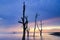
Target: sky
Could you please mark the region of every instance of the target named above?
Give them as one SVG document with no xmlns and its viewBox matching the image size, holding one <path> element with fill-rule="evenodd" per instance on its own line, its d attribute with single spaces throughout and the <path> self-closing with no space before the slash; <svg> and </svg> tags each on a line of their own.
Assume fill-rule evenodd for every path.
<svg viewBox="0 0 60 40">
<path fill-rule="evenodd" d="M 14 28 L 18 27 L 17 30 L 19 28 L 20 24 L 21 23 L 18 23 L 19 19 L 20 21 L 22 16 L 23 11 L 22 13 L 23 7 L 23 2 L 25 1 L 26 7 L 26 13 L 25 11 L 26 15 L 27 16 L 28 16 L 29 23 L 32 24 L 33 23 L 34 25 L 35 16 L 37 12 L 38 16 L 37 20 L 38 22 L 42 19 L 44 23 L 45 21 L 44 26 L 56 26 L 60 27 L 60 0 L 4 0 L 0 0 L 0 29 L 4 31 L 4 30 L 8 28 L 9 29 L 10 27 L 10 31 L 13 27 Z M 31 26 L 32 26 L 32 25 L 31 24 Z"/>
</svg>

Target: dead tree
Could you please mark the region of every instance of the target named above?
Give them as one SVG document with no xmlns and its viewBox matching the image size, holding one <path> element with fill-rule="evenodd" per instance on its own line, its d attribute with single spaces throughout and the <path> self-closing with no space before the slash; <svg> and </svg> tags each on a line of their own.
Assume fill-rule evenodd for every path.
<svg viewBox="0 0 60 40">
<path fill-rule="evenodd" d="M 34 29 L 33 38 L 35 40 L 35 32 L 37 24 L 36 25 L 37 21 L 37 18 L 38 14 L 36 14 L 35 19 L 35 25 Z"/>
<path fill-rule="evenodd" d="M 27 34 L 27 40 L 29 40 L 29 31 L 30 29 L 28 27 L 28 20 L 26 16 L 26 24 L 27 30 L 26 28 Z"/>
<path fill-rule="evenodd" d="M 27 40 L 29 40 L 29 30 L 27 30 Z"/>
<path fill-rule="evenodd" d="M 40 40 L 43 40 L 42 31 L 42 20 L 41 20 L 40 24 L 41 22 L 40 26 L 41 24 L 41 26 L 40 30 L 37 23 L 37 27 L 40 33 Z"/>
<path fill-rule="evenodd" d="M 22 40 L 25 40 L 25 36 L 27 27 L 26 26 L 27 22 L 26 18 L 27 18 L 25 15 L 25 1 L 23 4 L 23 16 L 21 17 L 21 21 L 17 21 L 23 25 L 23 35 Z"/>
<path fill-rule="evenodd" d="M 41 28 L 40 32 L 41 40 L 43 40 L 42 35 L 42 19 L 41 22 Z"/>
<path fill-rule="evenodd" d="M 27 40 L 29 40 L 29 30 L 31 29 L 27 29 Z"/>
<path fill-rule="evenodd" d="M 37 27 L 40 33 L 40 30 L 38 26 L 38 25 L 37 23 Z"/>
</svg>

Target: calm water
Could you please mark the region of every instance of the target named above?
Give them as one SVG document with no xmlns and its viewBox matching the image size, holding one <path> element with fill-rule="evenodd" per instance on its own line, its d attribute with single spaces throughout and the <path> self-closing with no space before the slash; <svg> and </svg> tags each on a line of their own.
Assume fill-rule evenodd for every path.
<svg viewBox="0 0 60 40">
<path fill-rule="evenodd" d="M 22 33 L 18 34 L 0 34 L 0 40 L 21 40 L 22 38 Z M 60 37 L 55 36 L 51 35 L 48 34 L 50 33 L 43 33 L 43 40 L 60 40 Z M 39 33 L 36 33 L 36 38 L 34 39 L 39 40 L 40 40 L 40 38 Z M 30 35 L 29 39 L 32 40 L 33 40 L 33 33 L 30 33 Z M 26 38 L 27 38 L 27 37 L 26 36 Z"/>
</svg>

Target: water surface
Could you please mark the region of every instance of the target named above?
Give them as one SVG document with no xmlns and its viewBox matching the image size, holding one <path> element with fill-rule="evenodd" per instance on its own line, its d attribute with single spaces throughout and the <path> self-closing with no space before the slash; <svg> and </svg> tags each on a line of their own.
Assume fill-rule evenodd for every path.
<svg viewBox="0 0 60 40">
<path fill-rule="evenodd" d="M 0 34 L 0 40 L 21 40 L 22 38 L 22 33 L 18 34 Z M 51 35 L 48 35 L 51 33 L 43 33 L 43 40 L 60 40 L 60 37 Z M 36 35 L 35 40 L 40 40 L 40 36 L 39 33 L 36 33 Z M 30 33 L 30 35 L 29 39 L 32 40 L 33 40 L 33 33 Z M 27 40 L 27 37 L 26 38 Z"/>
</svg>

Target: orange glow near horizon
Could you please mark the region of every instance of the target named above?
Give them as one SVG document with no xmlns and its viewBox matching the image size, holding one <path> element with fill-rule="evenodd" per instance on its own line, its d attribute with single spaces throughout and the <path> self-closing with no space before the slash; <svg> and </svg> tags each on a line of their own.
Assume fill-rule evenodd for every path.
<svg viewBox="0 0 60 40">
<path fill-rule="evenodd" d="M 2 29 L 1 27 L 0 32 L 22 32 L 23 31 L 22 27 L 18 26 L 17 27 L 13 27 L 5 29 Z M 47 26 L 42 28 L 43 30 L 43 32 L 50 32 L 59 31 L 60 33 L 60 26 Z M 30 30 L 30 32 L 34 32 L 34 27 L 31 27 Z M 38 28 L 36 28 L 36 32 L 39 32 Z"/>
<path fill-rule="evenodd" d="M 48 25 L 47 24 L 57 20 L 57 21 L 60 20 L 60 18 L 53 18 L 55 19 L 43 20 L 43 27 L 42 25 L 43 29 L 42 27 L 44 33 L 45 32 L 51 32 L 54 31 L 52 32 L 56 31 L 60 31 L 60 26 Z M 21 24 L 16 24 L 18 25 L 12 25 L 11 27 L 7 28 L 0 28 L 0 32 L 22 32 L 23 30 L 23 29 Z M 30 28 L 30 32 L 34 32 L 34 27 L 35 23 L 33 22 L 29 22 L 28 24 L 28 28 Z M 37 24 L 38 22 L 38 26 L 40 30 L 40 22 L 38 20 Z M 36 32 L 39 32 L 38 28 L 36 28 Z"/>
<path fill-rule="evenodd" d="M 54 31 L 58 31 L 60 28 L 60 27 L 58 27 L 52 26 L 54 27 L 48 26 L 50 27 L 45 27 L 41 28 L 43 29 L 43 32 L 52 32 L 54 29 Z M 34 27 L 30 28 L 30 32 L 34 32 L 34 28 L 32 28 Z M 21 28 L 17 30 L 19 31 L 17 32 L 22 32 L 24 30 Z M 38 28 L 36 28 L 36 32 L 39 32 Z M 20 29 L 21 29 L 21 30 L 20 31 Z"/>
</svg>

